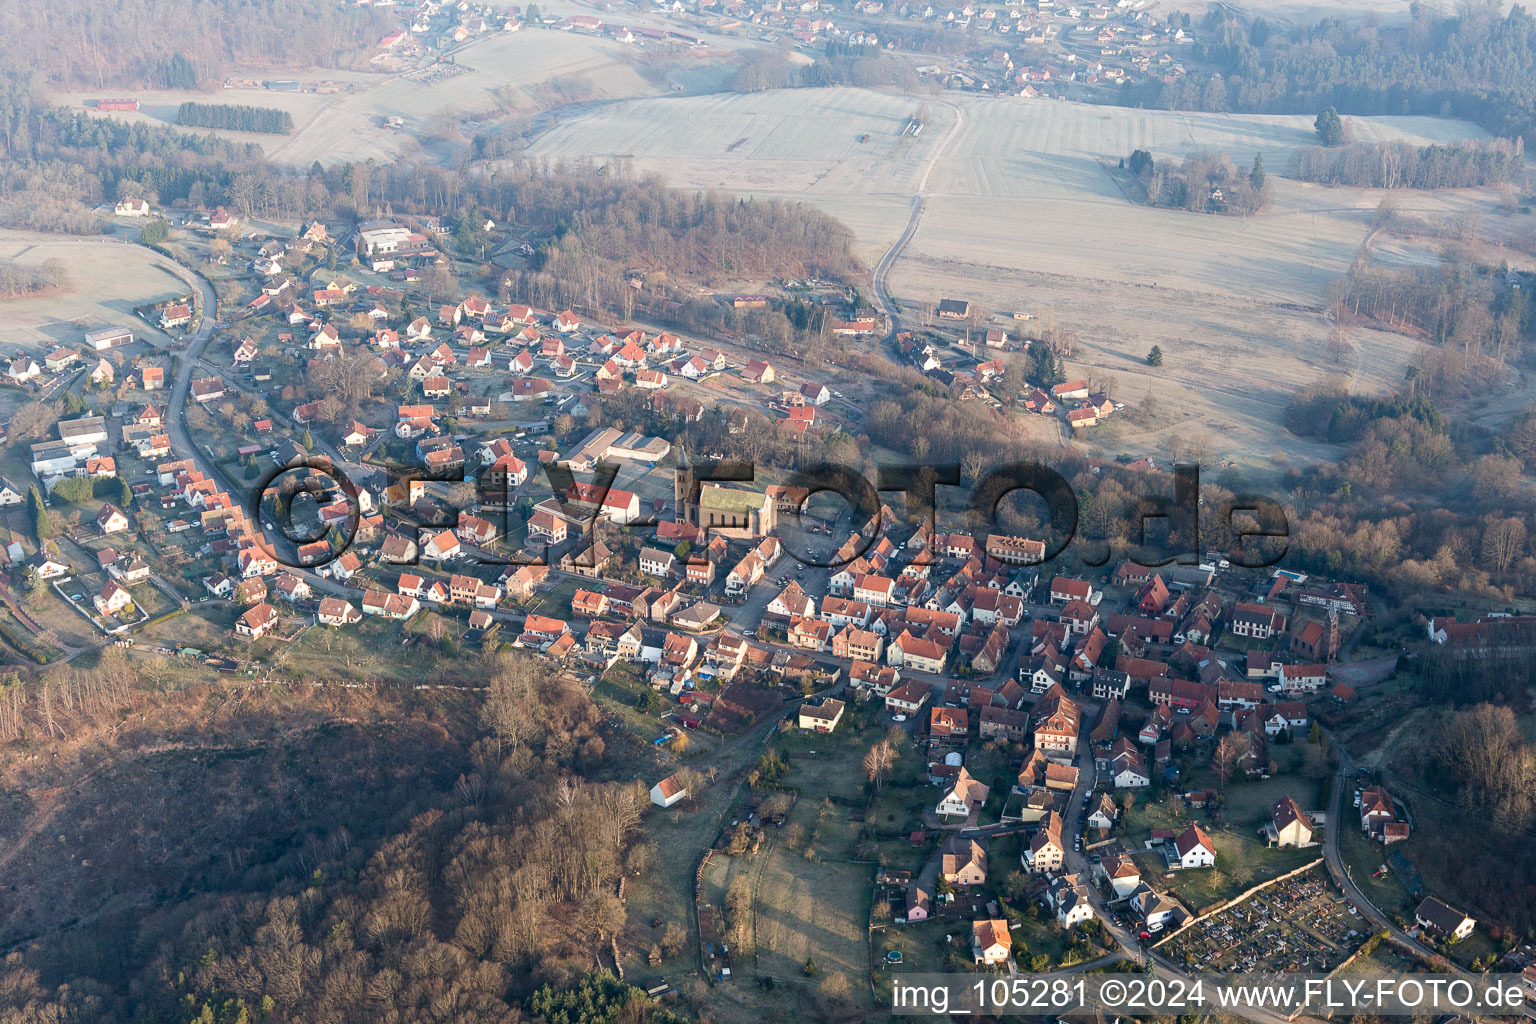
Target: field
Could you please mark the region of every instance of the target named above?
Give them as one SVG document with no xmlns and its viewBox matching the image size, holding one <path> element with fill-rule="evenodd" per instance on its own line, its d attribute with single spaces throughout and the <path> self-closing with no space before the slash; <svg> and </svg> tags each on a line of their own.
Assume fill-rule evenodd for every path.
<svg viewBox="0 0 1536 1024">
<path fill-rule="evenodd" d="M 0 228 L 0 258 L 30 265 L 57 258 L 67 265 L 68 281 L 65 290 L 53 295 L 0 300 L 7 327 L 6 342 L 37 356 L 61 344 L 78 346 L 85 331 L 107 325 L 131 326 L 136 336 L 156 340 L 164 336 L 135 317 L 132 310 L 142 304 L 185 294 L 188 288 L 176 275 L 162 267 L 163 259 L 147 249 L 102 238 L 74 238 Z"/>
<path fill-rule="evenodd" d="M 1117 425 L 1087 436 L 1086 444 L 1161 454 L 1222 437 L 1222 458 L 1254 470 L 1322 457 L 1327 449 L 1283 434 L 1276 426 L 1292 391 L 1326 376 L 1342 373 L 1356 390 L 1375 394 L 1397 386 L 1419 345 L 1385 332 L 1357 331 L 1356 354 L 1337 364 L 1325 352 L 1328 325 L 1321 313 L 1327 285 L 1346 270 L 1366 236 L 1380 193 L 1284 181 L 1292 150 L 1315 142 L 1308 117 L 1165 112 L 1013 98 L 946 97 L 929 103 L 929 121 L 917 140 L 899 133 L 921 101 L 868 90 L 846 88 L 630 100 L 565 119 L 533 143 L 532 153 L 559 158 L 622 156 L 680 186 L 803 199 L 842 219 L 857 234 L 857 253 L 872 266 L 905 229 L 915 191 L 926 200 L 916 231 L 889 273 L 890 292 L 905 306 L 949 296 L 969 298 L 988 312 L 1033 311 L 1078 334 L 1080 367 L 1117 379 L 1116 397 L 1134 406 L 1153 394 L 1160 411 L 1121 444 Z M 1147 208 L 1116 163 L 1138 147 L 1173 160 L 1201 149 L 1226 151 L 1242 168 L 1262 154 L 1274 189 L 1271 204 L 1250 218 L 1208 216 Z M 1363 140 L 1452 141 L 1485 135 L 1470 123 L 1422 117 L 1351 118 L 1355 137 Z M 1426 217 L 1494 209 L 1491 191 L 1397 195 L 1404 208 Z M 1397 263 L 1435 258 L 1425 246 L 1395 243 L 1383 256 Z M 1163 347 L 1167 361 L 1155 371 L 1142 362 L 1153 343 Z"/>
<path fill-rule="evenodd" d="M 532 144 L 532 153 L 554 157 L 631 158 L 637 170 L 658 172 L 676 186 L 805 199 L 845 221 L 857 234 L 860 257 L 871 264 L 906 225 L 910 193 L 916 188 L 923 164 L 941 139 L 945 124 L 937 122 L 916 139 L 899 134 L 922 101 L 864 89 L 836 88 L 634 100 L 605 107 L 561 122 Z M 947 109 L 935 106 L 942 118 Z"/>
<path fill-rule="evenodd" d="M 526 30 L 514 33 L 491 32 L 455 50 L 456 74 L 424 74 L 424 63 L 393 73 L 325 70 L 273 73 L 277 78 L 326 79 L 340 90 L 335 92 L 282 92 L 258 88 L 231 88 L 212 93 L 173 90 L 139 91 L 140 111 L 103 115 L 175 127 L 178 105 L 185 100 L 282 108 L 293 115 L 296 130 L 287 136 L 242 132 L 217 132 L 238 141 L 258 143 L 273 160 L 306 167 L 316 160 L 325 165 L 372 158 L 378 161 L 425 158 L 419 141 L 428 136 L 458 133 L 461 119 L 511 112 L 532 113 L 562 101 L 547 88 L 557 78 L 580 87 L 580 100 L 590 101 L 649 95 L 672 83 L 689 88 L 706 86 L 720 76 L 720 63 L 696 56 L 657 59 L 656 85 L 636 69 L 651 58 L 640 49 L 605 39 L 553 31 Z M 101 93 L 57 93 L 56 101 L 75 108 Z M 388 117 L 403 118 L 405 131 L 390 130 L 381 123 Z"/>
</svg>

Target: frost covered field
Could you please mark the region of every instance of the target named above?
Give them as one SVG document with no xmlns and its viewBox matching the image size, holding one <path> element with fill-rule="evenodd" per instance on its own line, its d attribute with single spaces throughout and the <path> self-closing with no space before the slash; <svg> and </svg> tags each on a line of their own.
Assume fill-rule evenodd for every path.
<svg viewBox="0 0 1536 1024">
<path fill-rule="evenodd" d="M 1406 338 L 1362 331 L 1353 357 L 1337 362 L 1324 351 L 1328 325 L 1320 313 L 1328 283 L 1344 273 L 1367 234 L 1381 193 L 1284 181 L 1293 150 L 1315 143 L 1310 117 L 1150 111 L 1033 99 L 944 95 L 925 100 L 856 88 L 631 99 L 561 122 L 533 143 L 533 153 L 553 157 L 625 158 L 679 186 L 806 199 L 843 220 L 858 235 L 860 255 L 872 266 L 902 233 L 920 186 L 925 204 L 916 231 L 890 270 L 889 292 L 906 305 L 949 295 L 979 301 L 988 312 L 1020 309 L 1048 316 L 1079 333 L 1082 365 L 1116 377 L 1124 401 L 1155 392 L 1162 413 L 1136 439 L 1152 451 L 1203 429 L 1235 444 L 1237 462 L 1255 465 L 1311 453 L 1276 427 L 1291 392 L 1328 374 L 1342 374 L 1364 392 L 1395 387 L 1417 347 Z M 1244 168 L 1261 154 L 1273 185 L 1272 201 L 1260 214 L 1246 219 L 1146 208 L 1116 163 L 1136 147 L 1173 160 L 1200 150 L 1224 150 Z M 1429 143 L 1484 137 L 1471 123 L 1422 117 L 1350 118 L 1355 139 Z M 1493 209 L 1491 192 L 1398 193 L 1402 208 L 1430 215 Z M 919 138 L 901 135 L 904 122 L 926 103 L 930 118 Z M 1169 353 L 1165 366 L 1153 372 L 1141 359 L 1154 343 Z"/>
</svg>

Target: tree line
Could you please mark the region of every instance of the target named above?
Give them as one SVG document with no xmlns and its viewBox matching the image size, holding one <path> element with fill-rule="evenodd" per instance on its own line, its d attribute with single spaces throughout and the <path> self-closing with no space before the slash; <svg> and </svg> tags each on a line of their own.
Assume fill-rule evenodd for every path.
<svg viewBox="0 0 1536 1024">
<path fill-rule="evenodd" d="M 1496 135 L 1536 141 L 1536 20 L 1518 3 L 1504 16 L 1492 0 L 1471 0 L 1447 16 L 1428 4 L 1413 4 L 1407 23 L 1390 25 L 1371 20 L 1324 19 L 1310 26 L 1288 29 L 1214 5 L 1202 21 L 1193 50 L 1196 61 L 1213 63 L 1221 75 L 1195 73 L 1168 83 L 1155 78 L 1123 87 L 1121 103 L 1170 109 L 1310 114 L 1331 106 L 1343 114 L 1453 116 L 1474 121 Z"/>
<path fill-rule="evenodd" d="M 51 258 L 37 265 L 21 264 L 11 260 L 0 260 L 0 298 L 17 298 L 49 292 L 62 287 L 68 282 L 68 272 L 64 262 L 56 258 Z"/>
<path fill-rule="evenodd" d="M 1293 175 L 1302 181 L 1372 188 L 1410 188 L 1421 189 L 1474 187 L 1508 182 L 1521 169 L 1523 162 L 1520 147 L 1502 140 L 1486 145 L 1473 144 L 1416 146 L 1405 142 L 1365 143 L 1300 148 L 1293 156 Z"/>
<path fill-rule="evenodd" d="M 293 120 L 289 111 L 252 105 L 212 104 L 185 101 L 178 107 L 178 123 L 185 126 L 201 127 L 275 134 L 289 134 L 293 128 Z"/>
<path fill-rule="evenodd" d="M 1536 333 L 1536 313 L 1524 290 L 1507 287 L 1500 272 L 1453 253 L 1435 266 L 1415 266 L 1402 269 L 1374 266 L 1360 260 L 1332 290 L 1336 313 L 1374 321 L 1392 330 L 1407 333 L 1454 352 L 1468 365 L 1483 359 L 1501 365 L 1518 364 L 1528 342 Z"/>
</svg>

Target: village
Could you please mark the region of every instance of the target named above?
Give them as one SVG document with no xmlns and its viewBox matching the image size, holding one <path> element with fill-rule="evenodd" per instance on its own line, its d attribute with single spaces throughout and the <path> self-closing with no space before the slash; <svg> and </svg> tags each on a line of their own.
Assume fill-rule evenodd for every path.
<svg viewBox="0 0 1536 1024">
<path fill-rule="evenodd" d="M 657 0 L 629 5 L 590 5 L 594 13 L 542 13 L 537 5 L 448 4 L 429 0 L 399 7 L 400 28 L 381 37 L 374 47 L 373 63 L 385 67 L 416 67 L 414 74 L 441 76 L 457 47 L 490 33 L 539 29 L 599 37 L 639 48 L 704 50 L 728 40 L 783 43 L 808 53 L 833 52 L 867 55 L 889 52 L 910 54 L 916 75 L 946 89 L 1028 97 L 1083 97 L 1141 80 L 1176 81 L 1184 76 L 1196 33 L 1188 13 L 1159 11 L 1147 0 L 1084 4 L 1012 0 L 998 6 L 968 3 L 957 6 L 865 0 L 843 5 L 823 0 L 748 2 L 744 0 Z M 934 50 L 909 46 L 912 37 L 938 33 L 941 57 L 935 61 Z M 913 135 L 923 130 L 921 117 L 908 126 Z M 290 87 L 297 83 L 268 83 L 267 88 Z"/>
<path fill-rule="evenodd" d="M 628 395 L 671 423 L 715 422 L 724 438 L 765 426 L 786 443 L 807 445 L 858 422 L 857 396 L 728 343 L 698 344 L 666 332 L 585 323 L 576 313 L 421 293 L 440 256 L 432 223 L 364 222 L 344 242 L 356 259 L 343 271 L 325 265 L 337 242 L 319 222 L 286 239 L 243 227 L 223 209 L 185 222 L 186 243 L 216 267 L 238 268 L 258 294 L 217 318 L 202 290 L 139 310 L 141 324 L 91 328 L 77 344 L 11 360 L 7 384 L 28 394 L 65 395 L 73 409 L 0 486 L 23 596 L 41 587 L 88 626 L 72 630 L 17 601 L 5 637 L 21 650 L 68 657 L 92 632 L 152 656 L 199 661 L 228 674 L 280 679 L 293 661 L 430 644 L 467 652 L 516 647 L 583 682 L 678 770 L 649 782 L 657 810 L 687 809 L 705 781 L 693 762 L 769 731 L 777 788 L 748 787 L 700 868 L 699 952 L 718 983 L 731 978 L 733 860 L 794 840 L 880 865 L 875 877 L 828 865 L 874 936 L 866 968 L 886 980 L 906 970 L 1049 968 L 1121 955 L 1165 965 L 1332 971 L 1351 963 L 1383 931 L 1424 958 L 1457 953 L 1477 922 L 1431 894 L 1396 925 L 1355 886 L 1354 864 L 1383 863 L 1413 836 L 1411 804 L 1328 754 L 1327 724 L 1373 694 L 1382 666 L 1342 672 L 1374 605 L 1364 585 L 1281 570 L 1240 569 L 1212 551 L 1199 564 L 1152 568 L 1126 560 L 1100 573 L 1053 574 L 1043 540 L 1000 533 L 943 532 L 884 507 L 862 522 L 852 507 L 808 512 L 809 491 L 783 482 L 710 480 L 713 454 L 602 422 L 602 401 Z M 977 350 L 1028 351 L 1028 339 L 988 326 L 972 340 L 896 341 L 935 382 L 1086 430 L 1118 407 L 1081 380 L 1035 385 Z M 829 330 L 856 339 L 879 328 L 841 289 L 825 289 Z M 348 411 L 339 382 L 327 398 L 303 400 L 306 383 L 375 374 L 387 390 Z M 1430 621 L 1429 643 L 1477 644 L 1508 621 Z M 949 298 L 936 306 L 937 322 L 969 320 L 969 304 Z M 770 300 L 734 292 L 717 298 L 736 309 Z M 863 756 L 871 740 L 889 745 L 878 771 Z M 838 798 L 801 800 L 827 786 Z M 165 350 L 138 335 L 169 335 Z M 1358 778 L 1353 807 L 1339 797 Z"/>
</svg>

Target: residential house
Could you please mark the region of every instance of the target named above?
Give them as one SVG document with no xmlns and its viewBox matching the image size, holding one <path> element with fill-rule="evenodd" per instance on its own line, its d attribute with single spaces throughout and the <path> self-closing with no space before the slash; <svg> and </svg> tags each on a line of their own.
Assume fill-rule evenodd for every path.
<svg viewBox="0 0 1536 1024">
<path fill-rule="evenodd" d="M 1434 932 L 1446 937 L 1451 941 L 1457 941 L 1469 936 L 1474 929 L 1477 921 L 1436 898 L 1430 897 L 1424 900 L 1415 911 L 1415 920 L 1425 931 Z"/>
<path fill-rule="evenodd" d="M 1112 856 L 1104 859 L 1100 865 L 1100 871 L 1108 882 L 1117 899 L 1131 896 L 1141 886 L 1140 871 L 1135 862 L 1128 856 Z"/>
<path fill-rule="evenodd" d="M 945 842 L 940 855 L 940 877 L 951 886 L 961 887 L 985 885 L 987 879 L 988 867 L 987 855 L 984 848 L 976 841 L 955 836 Z"/>
<path fill-rule="evenodd" d="M 963 737 L 968 733 L 968 714 L 967 709 L 937 706 L 930 709 L 929 728 L 929 735 L 937 739 L 957 735 Z"/>
<path fill-rule="evenodd" d="M 1270 844 L 1280 848 L 1299 848 L 1313 845 L 1314 824 L 1291 796 L 1285 795 L 1272 807 L 1271 821 L 1265 830 Z"/>
<path fill-rule="evenodd" d="M 798 711 L 798 727 L 819 733 L 830 733 L 834 731 L 844 713 L 845 705 L 843 701 L 830 698 L 825 698 L 817 702 L 803 702 Z"/>
<path fill-rule="evenodd" d="M 1065 860 L 1065 845 L 1062 837 L 1063 823 L 1061 817 L 1055 810 L 1050 810 L 1040 821 L 1039 827 L 1021 854 L 1022 865 L 1031 872 L 1042 873 L 1060 870 Z"/>
<path fill-rule="evenodd" d="M 131 595 L 127 589 L 110 578 L 96 596 L 92 599 L 97 612 L 103 616 L 115 615 L 127 608 L 133 603 Z"/>
<path fill-rule="evenodd" d="M 936 807 L 936 813 L 941 816 L 965 817 L 985 803 L 991 789 L 974 778 L 962 767 L 946 789 Z"/>
<path fill-rule="evenodd" d="M 884 699 L 886 710 L 896 714 L 914 715 L 928 701 L 932 694 L 932 689 L 926 684 L 912 679 L 901 683 L 886 693 Z"/>
<path fill-rule="evenodd" d="M 1179 867 L 1188 869 L 1214 866 L 1216 853 L 1213 841 L 1197 824 L 1192 823 L 1177 836 L 1174 843 Z"/>
<path fill-rule="evenodd" d="M 101 508 L 96 518 L 96 526 L 102 534 L 109 535 L 127 530 L 129 526 L 129 520 L 125 514 L 109 503 L 105 503 Z"/>
<path fill-rule="evenodd" d="M 278 624 L 278 616 L 275 608 L 266 602 L 262 602 L 243 613 L 235 622 L 235 631 L 238 635 L 254 639 L 259 639 Z"/>
<path fill-rule="evenodd" d="M 349 601 L 333 597 L 323 597 L 320 602 L 316 615 L 317 622 L 322 625 L 337 626 L 352 624 L 361 621 L 361 615 Z"/>
<path fill-rule="evenodd" d="M 975 964 L 996 965 L 1008 963 L 1012 955 L 1012 941 L 1007 921 L 1002 919 L 990 919 L 973 922 L 972 952 Z"/>
</svg>

